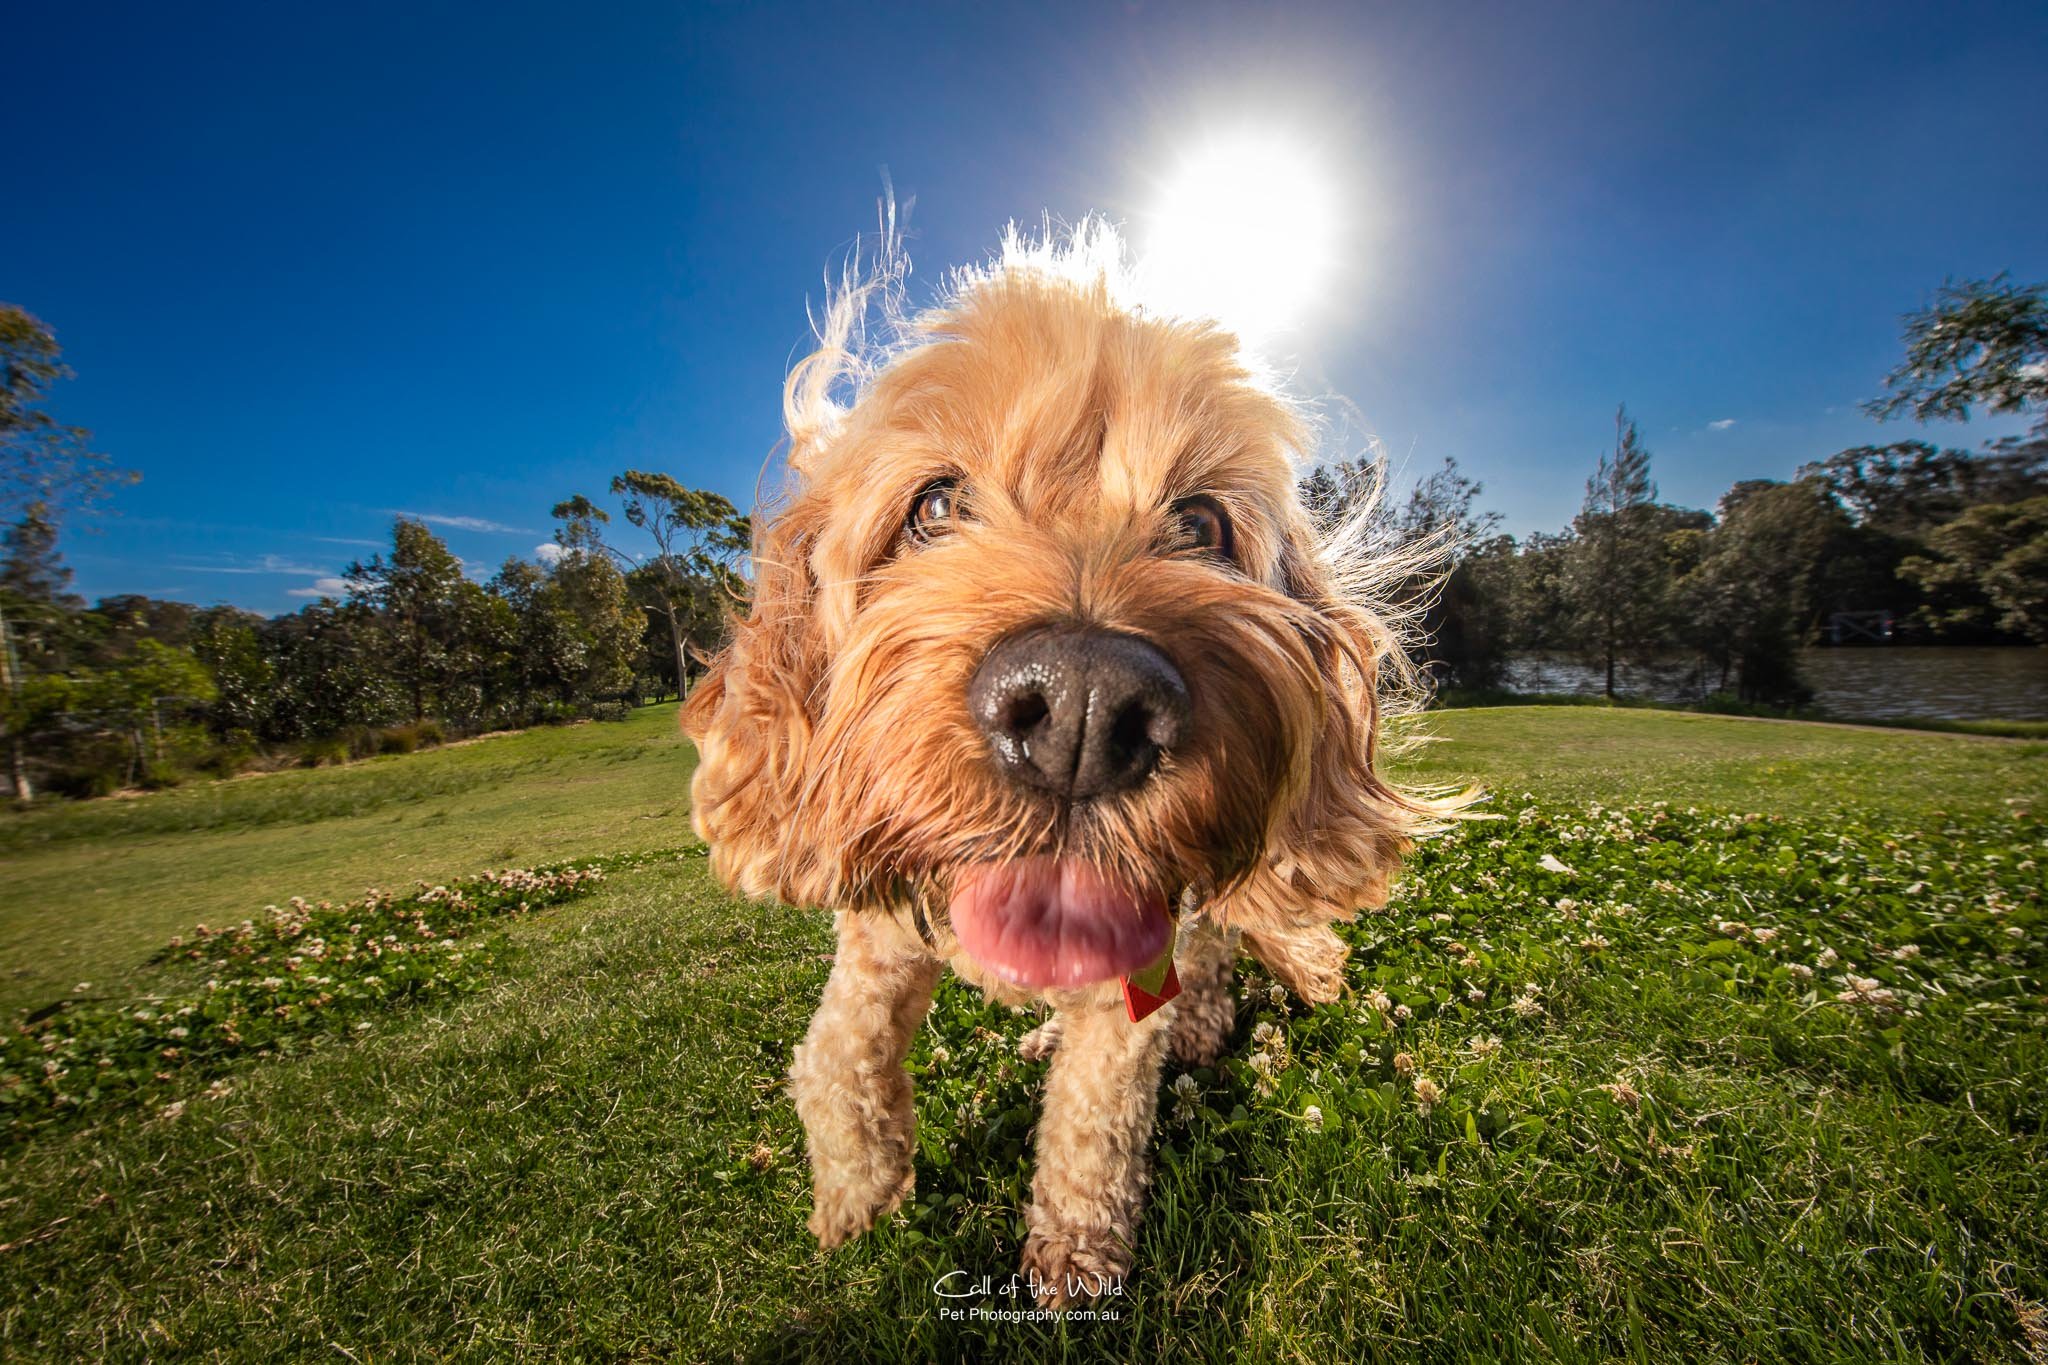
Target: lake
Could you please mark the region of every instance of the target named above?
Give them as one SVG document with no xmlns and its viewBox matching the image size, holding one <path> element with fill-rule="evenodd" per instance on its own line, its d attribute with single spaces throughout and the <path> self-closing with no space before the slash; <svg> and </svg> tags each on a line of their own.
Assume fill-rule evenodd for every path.
<svg viewBox="0 0 2048 1365">
<path fill-rule="evenodd" d="M 1815 706 L 1842 718 L 2001 719 L 2048 720 L 2048 648 L 1905 646 L 1888 645 L 1804 650 L 1800 658 L 1801 674 L 1816 693 Z M 1510 662 L 1508 685 L 1514 691 L 1594 695 L 1602 691 L 1603 670 L 1570 659 L 1530 655 Z M 1704 690 L 1688 665 L 1658 669 L 1621 669 L 1617 689 L 1625 695 L 1672 701 L 1699 700 Z"/>
</svg>

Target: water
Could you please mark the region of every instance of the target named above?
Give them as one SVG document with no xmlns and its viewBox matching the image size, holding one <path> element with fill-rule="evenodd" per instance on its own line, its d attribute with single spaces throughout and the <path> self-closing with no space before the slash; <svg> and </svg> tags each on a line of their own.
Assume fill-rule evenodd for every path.
<svg viewBox="0 0 2048 1365">
<path fill-rule="evenodd" d="M 1874 646 L 1805 650 L 1800 658 L 1801 675 L 1815 692 L 1815 706 L 1842 718 L 2005 719 L 2048 720 L 2048 648 L 1994 647 Z M 1569 659 L 1529 655 L 1510 662 L 1508 685 L 1513 691 L 1597 694 L 1602 690 L 1603 670 Z M 1672 701 L 1698 700 L 1703 694 L 1702 682 L 1688 664 L 1665 668 L 1620 670 L 1616 689 L 1626 695 Z M 1719 677 L 1708 676 L 1704 685 L 1712 686 Z"/>
</svg>

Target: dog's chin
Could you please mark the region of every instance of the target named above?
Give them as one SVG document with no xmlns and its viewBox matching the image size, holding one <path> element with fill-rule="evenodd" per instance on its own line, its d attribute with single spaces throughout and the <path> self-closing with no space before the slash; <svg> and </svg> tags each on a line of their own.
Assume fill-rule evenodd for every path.
<svg viewBox="0 0 2048 1365">
<path fill-rule="evenodd" d="M 962 950 L 1004 981 L 1034 989 L 1075 988 L 1129 974 L 1157 960 L 1171 939 L 1172 921 L 1167 898 L 1160 889 L 1129 882 L 1079 859 L 1036 857 L 974 866 L 957 877 L 948 915 Z"/>
</svg>

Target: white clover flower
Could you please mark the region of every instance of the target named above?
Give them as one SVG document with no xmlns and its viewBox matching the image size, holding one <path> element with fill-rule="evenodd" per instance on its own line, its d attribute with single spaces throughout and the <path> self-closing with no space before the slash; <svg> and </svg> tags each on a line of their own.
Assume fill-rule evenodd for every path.
<svg viewBox="0 0 2048 1365">
<path fill-rule="evenodd" d="M 938 1046 L 933 1048 L 930 1055 L 931 1065 L 935 1067 L 941 1067 L 950 1061 L 950 1051 L 943 1046 Z"/>
<path fill-rule="evenodd" d="M 1267 994 L 1271 1004 L 1277 1007 L 1285 1005 L 1288 997 L 1285 986 L 1275 982 L 1269 989 Z"/>
<path fill-rule="evenodd" d="M 1419 1110 L 1425 1115 L 1442 1099 L 1444 1092 L 1431 1078 L 1418 1076 L 1414 1082 L 1414 1091 Z"/>
<path fill-rule="evenodd" d="M 1470 986 L 1465 994 L 1469 1002 L 1476 1006 L 1483 1003 L 1487 998 L 1487 992 L 1477 986 Z"/>
<path fill-rule="evenodd" d="M 1172 1089 L 1175 1094 L 1183 1099 L 1191 1099 L 1198 1093 L 1200 1088 L 1199 1084 L 1191 1074 L 1183 1073 L 1176 1077 L 1172 1085 Z"/>
<path fill-rule="evenodd" d="M 1467 1045 L 1469 1051 L 1476 1057 L 1485 1058 L 1496 1054 L 1501 1050 L 1502 1044 L 1498 1036 L 1488 1035 L 1484 1037 L 1474 1037 Z"/>
<path fill-rule="evenodd" d="M 1391 1011 L 1393 1003 L 1390 997 L 1382 990 L 1376 988 L 1368 993 L 1364 998 L 1367 1005 L 1378 1012 L 1385 1013 Z"/>
<path fill-rule="evenodd" d="M 1795 979 L 1803 982 L 1811 980 L 1814 975 L 1814 969 L 1804 964 L 1793 963 L 1788 966 L 1788 972 Z"/>
<path fill-rule="evenodd" d="M 168 1032 L 169 1036 L 175 1039 L 184 1039 L 190 1036 L 190 1030 L 182 1026 L 172 1028 Z"/>
<path fill-rule="evenodd" d="M 1921 955 L 1922 949 L 1920 945 L 1910 943 L 1901 946 L 1894 950 L 1892 955 L 1895 960 L 1906 961 L 1916 959 Z"/>
<path fill-rule="evenodd" d="M 1310 1105 L 1305 1108 L 1302 1117 L 1304 1124 L 1312 1130 L 1319 1131 L 1323 1125 L 1323 1114 L 1319 1107 L 1314 1105 Z"/>
<path fill-rule="evenodd" d="M 1779 937 L 1780 931 L 1775 928 L 1765 927 L 1752 930 L 1752 936 L 1757 943 L 1767 944 Z"/>
<path fill-rule="evenodd" d="M 1402 1004 L 1394 1007 L 1392 1013 L 1397 1020 L 1405 1022 L 1412 1018 L 1413 1012 L 1409 1006 Z"/>
<path fill-rule="evenodd" d="M 1405 1076 L 1410 1075 L 1414 1072 L 1416 1064 L 1412 1056 L 1406 1052 L 1397 1052 L 1392 1059 L 1392 1066 L 1397 1075 Z"/>
<path fill-rule="evenodd" d="M 1252 1031 L 1251 1037 L 1254 1044 L 1262 1047 L 1274 1037 L 1275 1027 L 1269 1021 L 1260 1021 Z"/>
<path fill-rule="evenodd" d="M 1823 969 L 1831 967 L 1839 961 L 1839 956 L 1835 949 L 1829 947 L 1823 949 L 1816 959 L 1816 965 Z"/>
</svg>

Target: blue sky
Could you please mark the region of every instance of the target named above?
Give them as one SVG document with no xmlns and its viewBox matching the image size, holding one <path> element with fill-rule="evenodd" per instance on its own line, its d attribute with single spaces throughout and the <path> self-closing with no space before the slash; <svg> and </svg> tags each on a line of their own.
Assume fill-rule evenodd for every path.
<svg viewBox="0 0 2048 1365">
<path fill-rule="evenodd" d="M 98 531 L 66 540 L 84 595 L 129 591 L 284 611 L 386 536 L 394 511 L 428 514 L 478 575 L 547 539 L 549 505 L 626 467 L 662 469 L 747 503 L 778 432 L 779 389 L 826 267 L 872 220 L 883 165 L 906 200 L 919 281 L 988 253 L 1007 219 L 1144 214 L 1164 163 L 1223 119 L 1309 130 L 1343 184 L 1350 267 L 1311 327 L 1285 339 L 1303 388 L 1341 397 L 1413 472 L 1454 455 L 1518 533 L 1565 523 L 1623 399 L 1643 426 L 1664 498 L 1704 507 L 1735 478 L 1775 476 L 1848 445 L 1915 434 L 1857 412 L 1899 354 L 1897 318 L 1948 276 L 2048 275 L 2048 11 L 2039 6 L 1233 5 L 1128 3 L 1120 6 L 753 7 L 709 5 L 34 6 L 9 21 L 9 202 L 0 215 L 0 294 L 51 323 L 80 377 L 60 388 L 53 410 L 145 476 Z M 2009 421 L 1931 431 L 1958 445 L 2017 428 Z"/>
</svg>

